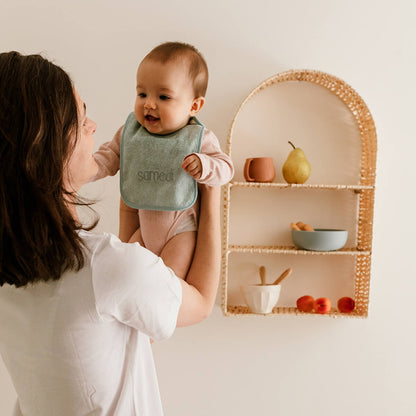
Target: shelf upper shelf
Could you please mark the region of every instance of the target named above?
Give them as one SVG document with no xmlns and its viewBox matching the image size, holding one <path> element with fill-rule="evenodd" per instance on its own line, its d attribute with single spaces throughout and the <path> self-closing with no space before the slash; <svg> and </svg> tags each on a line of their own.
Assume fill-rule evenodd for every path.
<svg viewBox="0 0 416 416">
<path fill-rule="evenodd" d="M 285 188 L 308 189 L 320 189 L 343 190 L 351 190 L 355 191 L 366 190 L 372 190 L 376 188 L 374 186 L 366 185 L 355 185 L 333 184 L 299 184 L 277 183 L 249 182 L 245 182 L 231 181 L 227 186 L 231 187 L 264 188 Z"/>
<path fill-rule="evenodd" d="M 367 250 L 360 250 L 356 247 L 352 248 L 343 248 L 339 250 L 333 251 L 315 251 L 305 250 L 299 249 L 293 246 L 267 246 L 245 245 L 229 245 L 225 250 L 229 253 L 240 253 L 273 254 L 292 254 L 299 255 L 297 254 L 308 255 L 343 255 L 366 256 L 371 254 L 371 252 Z"/>
</svg>

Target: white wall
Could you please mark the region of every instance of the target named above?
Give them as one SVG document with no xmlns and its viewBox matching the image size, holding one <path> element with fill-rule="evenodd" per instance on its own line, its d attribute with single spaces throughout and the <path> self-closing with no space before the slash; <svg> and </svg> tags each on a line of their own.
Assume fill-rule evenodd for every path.
<svg viewBox="0 0 416 416">
<path fill-rule="evenodd" d="M 18 50 L 24 53 L 43 52 L 70 72 L 82 97 L 87 104 L 90 117 L 98 123 L 96 138 L 97 145 L 110 138 L 132 108 L 134 97 L 134 76 L 137 64 L 147 51 L 162 41 L 177 40 L 193 43 L 204 53 L 210 67 L 210 82 L 206 105 L 200 117 L 218 136 L 224 146 L 229 125 L 238 106 L 251 89 L 267 77 L 288 69 L 317 69 L 340 77 L 358 91 L 371 110 L 377 127 L 379 148 L 370 306 L 369 319 L 326 319 L 311 317 L 223 317 L 218 304 L 209 319 L 200 325 L 178 330 L 170 341 L 153 345 L 165 411 L 168 416 L 223 415 L 243 416 L 277 414 L 288 416 L 329 414 L 346 415 L 409 415 L 414 406 L 416 330 L 414 315 L 416 266 L 413 257 L 415 226 L 413 188 L 415 178 L 414 103 L 416 66 L 415 29 L 416 8 L 413 1 L 356 0 L 274 1 L 263 0 L 149 1 L 71 0 L 0 0 L 0 51 Z M 102 199 L 97 208 L 102 218 L 98 229 L 118 232 L 118 178 L 109 178 L 88 188 L 88 194 Z M 0 365 L 0 415 L 10 414 L 15 394 L 5 369 Z"/>
</svg>

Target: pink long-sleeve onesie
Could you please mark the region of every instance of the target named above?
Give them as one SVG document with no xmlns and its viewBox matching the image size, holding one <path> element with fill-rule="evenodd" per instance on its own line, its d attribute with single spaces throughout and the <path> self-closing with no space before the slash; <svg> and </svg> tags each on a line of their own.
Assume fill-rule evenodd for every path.
<svg viewBox="0 0 416 416">
<path fill-rule="evenodd" d="M 146 248 L 159 255 L 167 242 L 175 235 L 175 231 L 181 222 L 188 216 L 192 216 L 196 224 L 198 224 L 199 205 L 199 200 L 193 206 L 183 211 L 163 211 L 145 210 L 139 209 L 138 214 L 142 237 Z M 211 131 L 205 128 L 201 144 L 201 149 L 200 153 L 195 153 L 200 159 L 202 166 L 202 172 L 201 177 L 197 182 L 211 186 L 220 186 L 229 182 L 233 178 L 234 170 L 231 158 L 222 152 L 217 138 Z M 103 144 L 94 155 L 96 161 L 99 167 L 98 173 L 92 180 L 97 180 L 109 176 L 115 175 L 118 171 L 120 167 L 120 147 L 123 125 L 116 133 L 112 140 Z"/>
</svg>

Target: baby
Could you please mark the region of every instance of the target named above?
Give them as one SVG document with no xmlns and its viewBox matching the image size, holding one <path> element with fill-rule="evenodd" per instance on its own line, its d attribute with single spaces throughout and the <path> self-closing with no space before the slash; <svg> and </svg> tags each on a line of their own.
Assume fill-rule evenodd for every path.
<svg viewBox="0 0 416 416">
<path fill-rule="evenodd" d="M 205 128 L 195 117 L 204 105 L 208 79 L 208 69 L 204 59 L 196 48 L 187 44 L 175 42 L 168 42 L 155 47 L 141 62 L 137 71 L 136 97 L 133 122 L 139 128 L 143 128 L 154 137 L 170 135 L 166 140 L 180 133 L 181 129 L 191 124 L 199 124 L 203 129 L 200 152 L 187 155 L 180 166 L 199 183 L 211 186 L 221 186 L 230 181 L 234 172 L 231 158 L 222 152 L 217 138 L 211 131 Z M 135 209 L 128 206 L 120 198 L 120 223 L 119 236 L 122 241 L 139 243 L 161 257 L 167 266 L 171 267 L 178 277 L 185 278 L 192 259 L 196 241 L 199 208 L 198 201 L 189 208 L 179 211 L 167 211 Z M 125 125 L 117 131 L 112 141 L 103 144 L 94 155 L 100 170 L 94 180 L 116 174 L 120 167 L 120 143 L 124 127 L 128 133 L 127 124 L 128 118 Z"/>
</svg>

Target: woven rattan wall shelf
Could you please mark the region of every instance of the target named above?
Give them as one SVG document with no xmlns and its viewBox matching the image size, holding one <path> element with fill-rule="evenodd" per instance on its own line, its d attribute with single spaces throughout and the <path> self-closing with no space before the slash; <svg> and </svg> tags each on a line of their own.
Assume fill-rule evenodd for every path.
<svg viewBox="0 0 416 416">
<path fill-rule="evenodd" d="M 222 292 L 222 309 L 225 316 L 248 315 L 250 311 L 239 294 L 239 288 L 242 283 L 239 270 L 258 267 L 259 257 L 266 260 L 272 258 L 282 262 L 290 262 L 295 272 L 297 263 L 302 262 L 301 267 L 310 271 L 307 282 L 311 285 L 319 279 L 319 269 L 325 267 L 326 262 L 331 262 L 333 269 L 347 270 L 342 284 L 349 288 L 356 303 L 355 310 L 350 314 L 341 314 L 334 307 L 328 315 L 318 315 L 335 317 L 346 316 L 366 318 L 368 314 L 371 258 L 372 252 L 373 215 L 377 143 L 375 126 L 368 108 L 360 96 L 345 82 L 331 75 L 319 71 L 305 70 L 293 70 L 277 74 L 267 79 L 259 85 L 247 96 L 238 109 L 230 127 L 227 143 L 227 152 L 237 165 L 234 155 L 238 143 L 233 145 L 233 137 L 244 141 L 241 132 L 237 138 L 236 125 L 247 117 L 247 105 L 255 97 L 274 87 L 273 94 L 280 94 L 279 86 L 286 84 L 317 88 L 339 103 L 350 116 L 356 132 L 357 139 L 355 145 L 357 152 L 344 156 L 355 160 L 357 167 L 356 181 L 348 179 L 342 183 L 330 183 L 336 180 L 328 168 L 328 181 L 319 178 L 316 184 L 312 179 L 301 185 L 290 185 L 281 180 L 271 183 L 261 183 L 245 182 L 237 178 L 223 188 Z M 353 237 L 342 250 L 327 252 L 301 251 L 286 241 L 269 243 L 231 241 L 230 237 L 233 221 L 242 222 L 245 214 L 235 214 L 239 209 L 250 211 L 248 205 L 255 204 L 258 196 L 257 192 L 279 195 L 279 203 L 288 197 L 294 200 L 293 206 L 298 206 L 301 197 L 305 200 L 304 206 L 307 207 L 309 201 L 318 200 L 323 193 L 341 201 L 353 201 L 349 204 L 354 207 L 353 214 L 344 216 Z M 295 298 L 306 294 L 298 277 L 291 277 L 293 297 L 281 300 L 269 315 L 291 314 L 296 315 L 305 315 L 296 309 Z M 251 193 L 244 203 L 232 201 L 235 193 Z M 260 218 L 253 227 L 272 228 Z M 318 161 L 316 157 L 313 165 L 324 166 L 321 170 L 325 173 L 325 161 Z M 280 139 L 282 148 L 288 153 L 287 142 Z M 230 267 L 230 259 L 234 255 L 236 264 Z M 323 291 L 325 282 L 321 283 L 319 290 Z M 352 146 L 348 143 L 343 145 L 348 149 Z M 335 287 L 337 283 L 334 278 L 331 282 Z M 292 220 L 304 220 L 303 216 Z M 268 149 L 265 144 L 261 149 Z M 245 157 L 257 156 L 250 154 Z"/>
</svg>

